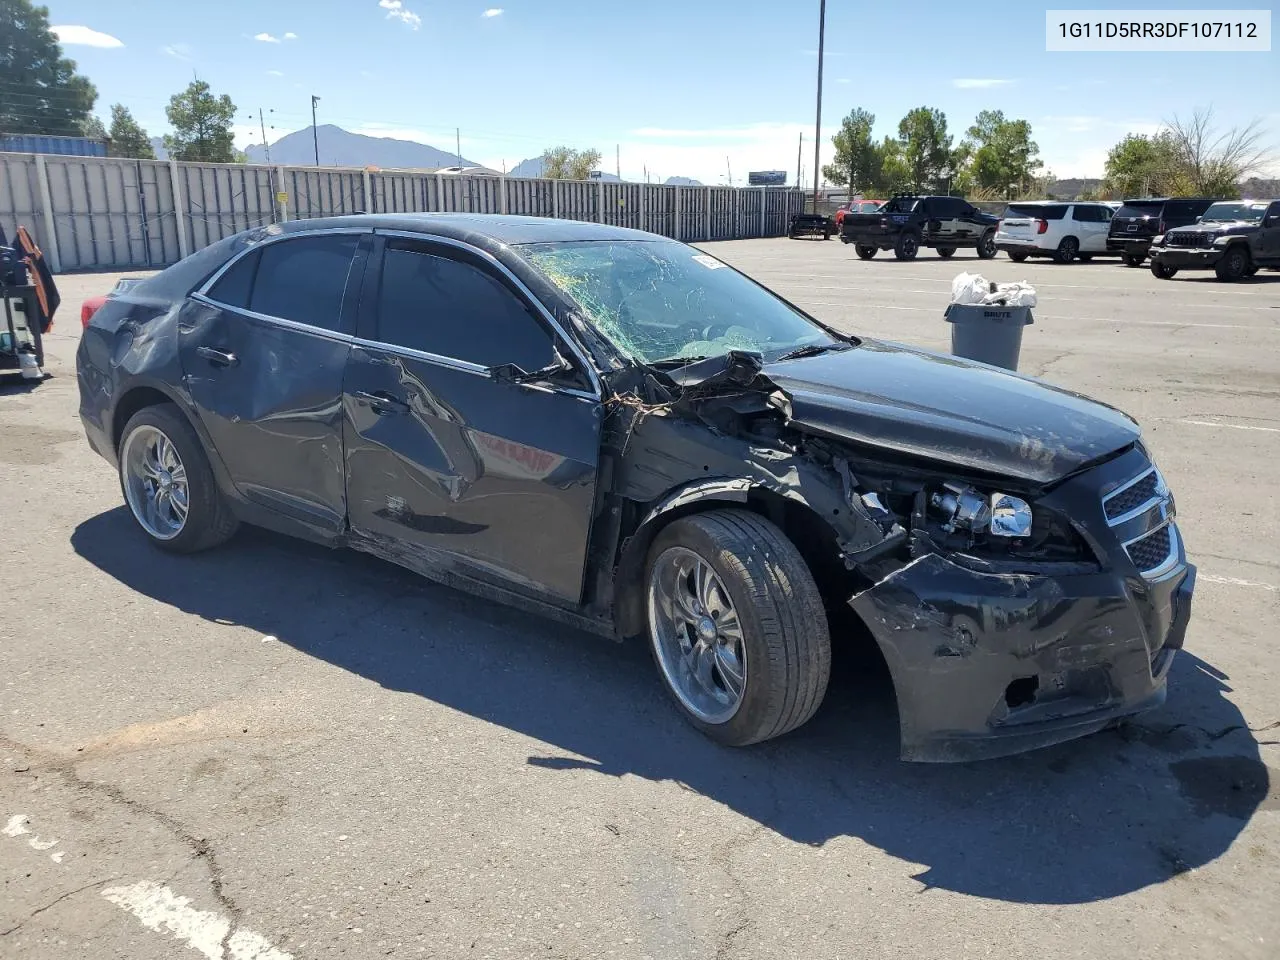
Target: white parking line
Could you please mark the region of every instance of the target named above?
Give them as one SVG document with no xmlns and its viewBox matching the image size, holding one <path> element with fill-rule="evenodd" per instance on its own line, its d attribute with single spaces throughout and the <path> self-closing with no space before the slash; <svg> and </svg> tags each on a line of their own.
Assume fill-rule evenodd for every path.
<svg viewBox="0 0 1280 960">
<path fill-rule="evenodd" d="M 1280 586 L 1256 581 L 1252 581 L 1240 578 L 1203 574 L 1198 574 L 1198 581 L 1256 589 L 1261 589 L 1272 592 L 1280 592 Z"/>
<path fill-rule="evenodd" d="M 148 929 L 161 933 L 166 932 L 199 952 L 209 960 L 293 960 L 292 955 L 275 948 L 264 938 L 250 930 L 238 929 L 231 933 L 231 920 L 220 914 L 191 907 L 190 898 L 178 895 L 165 885 L 144 880 L 127 886 L 110 887 L 102 891 L 102 897 L 130 912 Z M 225 939 L 229 953 L 224 953 L 223 944 Z"/>
<path fill-rule="evenodd" d="M 1210 421 L 1191 419 L 1179 419 L 1179 423 L 1209 427 L 1226 428 L 1250 431 L 1280 433 L 1280 428 L 1266 427 L 1249 425 L 1225 423 Z"/>
<path fill-rule="evenodd" d="M 1260 308 L 1256 305 L 1221 303 L 1207 303 L 1205 304 L 1196 304 L 1193 309 L 1197 310 L 1208 309 L 1233 310 L 1255 315 Z M 803 289 L 810 290 L 830 290 L 852 292 L 850 286 L 846 283 L 833 285 L 805 284 Z M 914 289 L 895 286 L 893 290 L 894 294 L 915 294 L 933 296 L 938 294 L 938 290 Z M 1082 298 L 1054 296 L 1047 301 L 1055 303 L 1097 303 L 1096 298 Z"/>
</svg>

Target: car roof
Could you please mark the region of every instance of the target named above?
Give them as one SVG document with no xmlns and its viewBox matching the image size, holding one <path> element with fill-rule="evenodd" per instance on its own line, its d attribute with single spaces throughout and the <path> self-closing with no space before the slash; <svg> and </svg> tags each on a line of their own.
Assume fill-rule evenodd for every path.
<svg viewBox="0 0 1280 960">
<path fill-rule="evenodd" d="M 329 218 L 291 221 L 282 226 L 283 232 L 348 227 L 410 232 L 443 237 L 483 247 L 554 242 L 618 240 L 649 241 L 669 241 L 660 235 L 611 225 L 571 220 L 498 214 L 464 213 L 389 213 L 385 214 L 360 214 Z"/>
</svg>

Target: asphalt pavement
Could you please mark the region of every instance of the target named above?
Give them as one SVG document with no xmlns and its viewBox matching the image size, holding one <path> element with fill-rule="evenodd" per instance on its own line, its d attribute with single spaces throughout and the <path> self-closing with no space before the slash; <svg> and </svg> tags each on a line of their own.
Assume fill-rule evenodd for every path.
<svg viewBox="0 0 1280 960">
<path fill-rule="evenodd" d="M 1168 705 L 1116 731 L 1019 757 L 959 766 L 914 766 L 897 761 L 893 703 L 876 673 L 842 660 L 818 718 L 791 736 L 743 751 L 717 747 L 684 724 L 665 700 L 645 649 L 619 646 L 437 587 L 382 562 L 247 529 L 218 551 L 177 559 L 150 548 L 127 516 L 112 468 L 90 451 L 79 428 L 74 368 L 80 300 L 110 288 L 117 275 L 67 275 L 44 382 L 0 384 L 0 954 L 6 958 L 360 958 L 381 956 L 591 958 L 1173 958 L 1280 957 L 1280 693 L 1276 665 L 1280 602 L 1280 272 L 1229 286 L 1192 274 L 1167 282 L 1109 260 L 1065 266 L 957 257 L 862 261 L 838 242 L 759 240 L 705 246 L 828 322 L 861 334 L 946 349 L 949 282 L 961 269 L 1036 284 L 1042 301 L 1024 338 L 1022 370 L 1119 406 L 1139 418 L 1175 494 L 1188 550 L 1201 571 L 1186 651 L 1174 663 Z"/>
</svg>

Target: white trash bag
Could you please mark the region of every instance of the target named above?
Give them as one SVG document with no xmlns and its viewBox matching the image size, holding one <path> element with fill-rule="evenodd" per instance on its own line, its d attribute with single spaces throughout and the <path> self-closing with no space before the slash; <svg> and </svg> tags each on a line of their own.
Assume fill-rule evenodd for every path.
<svg viewBox="0 0 1280 960">
<path fill-rule="evenodd" d="M 1026 282 L 997 283 L 989 281 L 980 275 L 966 273 L 958 274 L 952 281 L 952 302 L 958 304 L 1011 306 L 1016 307 L 1033 307 L 1037 305 L 1037 297 L 1035 288 Z"/>
</svg>

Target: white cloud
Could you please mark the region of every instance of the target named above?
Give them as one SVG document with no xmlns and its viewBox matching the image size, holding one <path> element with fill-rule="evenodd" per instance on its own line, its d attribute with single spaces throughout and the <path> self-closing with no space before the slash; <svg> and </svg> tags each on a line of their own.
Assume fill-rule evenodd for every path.
<svg viewBox="0 0 1280 960">
<path fill-rule="evenodd" d="M 79 45 L 102 48 L 119 48 L 124 46 L 123 42 L 111 35 L 97 31 L 89 27 L 81 25 L 64 25 L 51 27 L 52 32 L 56 35 L 60 43 L 66 45 Z"/>
<path fill-rule="evenodd" d="M 422 21 L 421 17 L 417 14 L 404 7 L 403 0 L 379 0 L 379 7 L 388 11 L 387 19 L 398 20 L 413 30 L 419 29 Z"/>
<path fill-rule="evenodd" d="M 253 37 L 254 40 L 267 43 L 277 44 L 281 42 L 280 39 L 266 32 L 262 32 Z"/>
<path fill-rule="evenodd" d="M 989 78 L 958 78 L 951 81 L 952 86 L 959 89 L 988 89 L 1010 85 L 1014 83 L 1012 79 Z"/>
<path fill-rule="evenodd" d="M 287 41 L 294 40 L 298 39 L 298 34 L 291 32 L 287 32 L 283 34 L 283 39 Z"/>
<path fill-rule="evenodd" d="M 851 78 L 837 78 L 836 82 L 840 84 L 847 84 L 851 83 Z"/>
<path fill-rule="evenodd" d="M 282 71 L 274 69 L 265 71 L 267 74 L 274 77 L 282 77 L 285 75 Z"/>
<path fill-rule="evenodd" d="M 191 58 L 191 49 L 189 45 L 184 43 L 176 43 L 164 46 L 160 49 L 165 55 L 183 61 L 189 61 Z"/>
<path fill-rule="evenodd" d="M 501 16 L 504 12 L 504 8 L 488 8 L 481 14 L 482 18 L 493 18 Z"/>
</svg>

